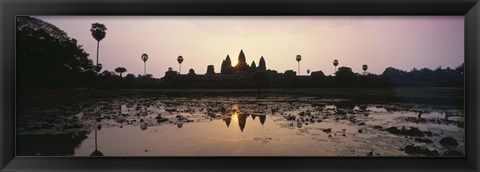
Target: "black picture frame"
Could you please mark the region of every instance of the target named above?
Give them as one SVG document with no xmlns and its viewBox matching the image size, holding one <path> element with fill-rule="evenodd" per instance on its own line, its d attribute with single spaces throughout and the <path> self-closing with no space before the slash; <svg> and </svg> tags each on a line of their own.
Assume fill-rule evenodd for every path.
<svg viewBox="0 0 480 172">
<path fill-rule="evenodd" d="M 480 63 L 479 59 L 480 51 L 479 45 L 480 37 L 480 5 L 477 0 L 227 0 L 102 0 L 1 0 L 0 5 L 1 17 L 1 36 L 2 40 L 0 48 L 1 58 L 0 75 L 1 79 L 0 90 L 0 171 L 117 171 L 121 170 L 138 171 L 210 171 L 214 170 L 243 171 L 321 171 L 465 171 L 479 171 L 480 158 L 479 139 L 479 97 Z M 80 157 L 15 157 L 15 19 L 16 15 L 247 15 L 251 16 L 260 15 L 465 15 L 465 120 L 466 146 L 465 157 L 355 157 L 227 157 L 104 157 L 100 158 Z"/>
</svg>

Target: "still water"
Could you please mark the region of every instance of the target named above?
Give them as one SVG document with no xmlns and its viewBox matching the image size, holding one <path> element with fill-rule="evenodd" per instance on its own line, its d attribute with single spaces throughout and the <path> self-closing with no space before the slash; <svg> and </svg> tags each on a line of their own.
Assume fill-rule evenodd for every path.
<svg viewBox="0 0 480 172">
<path fill-rule="evenodd" d="M 97 99 L 56 106 L 37 106 L 20 109 L 17 116 L 17 156 L 200 156 L 464 156 L 464 113 L 462 109 L 446 106 L 424 105 L 404 103 L 384 103 L 366 104 L 347 99 L 328 99 L 304 96 L 284 96 L 280 95 L 228 97 L 220 96 L 175 97 L 159 95 L 160 96 L 129 97 Z"/>
</svg>

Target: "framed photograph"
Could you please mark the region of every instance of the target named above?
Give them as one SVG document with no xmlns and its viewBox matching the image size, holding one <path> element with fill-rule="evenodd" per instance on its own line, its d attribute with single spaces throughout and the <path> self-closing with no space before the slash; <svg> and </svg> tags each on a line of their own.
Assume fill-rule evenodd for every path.
<svg viewBox="0 0 480 172">
<path fill-rule="evenodd" d="M 1 3 L 2 19 L 1 116 L 1 130 L 0 169 L 6 171 L 89 171 L 125 170 L 129 171 L 268 170 L 293 171 L 301 170 L 354 171 L 360 170 L 433 171 L 478 171 L 479 77 L 479 1 L 430 0 L 410 1 L 401 0 L 381 1 L 257 1 L 180 1 L 9 1 Z"/>
</svg>

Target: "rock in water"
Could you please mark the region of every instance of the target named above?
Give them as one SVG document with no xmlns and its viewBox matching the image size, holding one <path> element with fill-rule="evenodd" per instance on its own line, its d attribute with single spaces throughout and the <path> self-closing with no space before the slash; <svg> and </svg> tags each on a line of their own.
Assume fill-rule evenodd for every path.
<svg viewBox="0 0 480 172">
<path fill-rule="evenodd" d="M 142 130 L 146 130 L 148 127 L 147 123 L 142 123 L 140 127 Z"/>
<path fill-rule="evenodd" d="M 423 132 L 418 129 L 419 128 L 411 127 L 408 129 L 405 127 L 401 127 L 403 128 L 399 129 L 396 127 L 390 127 L 385 130 L 388 131 L 390 133 L 398 135 L 412 136 L 423 137 L 424 135 L 431 136 L 432 134 L 431 132 L 427 131 Z"/>
<path fill-rule="evenodd" d="M 410 154 L 416 155 L 421 154 L 419 155 L 434 156 L 439 156 L 439 154 L 437 150 L 431 150 L 425 147 L 412 145 L 407 145 L 404 149 L 405 153 Z"/>
<path fill-rule="evenodd" d="M 399 131 L 397 127 L 390 127 L 385 130 L 393 134 L 397 134 L 401 131 L 400 130 Z"/>
<path fill-rule="evenodd" d="M 327 133 L 331 132 L 331 128 L 326 128 L 322 129 L 323 132 Z"/>
<path fill-rule="evenodd" d="M 459 145 L 457 141 L 457 140 L 452 137 L 444 137 L 446 138 L 442 138 L 440 141 L 440 143 L 442 146 L 446 146 L 455 147 Z"/>
</svg>

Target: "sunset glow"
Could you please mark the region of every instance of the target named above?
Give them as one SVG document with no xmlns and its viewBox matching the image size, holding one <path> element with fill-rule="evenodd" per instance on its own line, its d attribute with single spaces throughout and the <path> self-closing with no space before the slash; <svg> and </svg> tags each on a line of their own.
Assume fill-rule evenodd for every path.
<svg viewBox="0 0 480 172">
<path fill-rule="evenodd" d="M 257 63 L 261 56 L 265 58 L 267 68 L 283 72 L 287 70 L 297 70 L 296 54 L 302 55 L 300 66 L 301 74 L 306 74 L 306 70 L 316 71 L 321 70 L 328 75 L 334 72 L 333 59 L 339 59 L 338 67 L 345 66 L 351 67 L 354 72 L 361 73 L 362 64 L 368 64 L 370 73 L 381 74 L 385 68 L 390 66 L 404 70 L 423 67 L 435 68 L 439 66 L 454 68 L 464 62 L 464 25 L 463 16 L 308 16 L 286 17 L 260 16 L 250 17 L 226 16 L 163 16 L 137 17 L 103 16 L 36 16 L 38 18 L 51 23 L 68 33 L 69 36 L 76 39 L 90 55 L 90 59 L 95 59 L 96 43 L 89 30 L 93 22 L 104 23 L 108 30 L 105 39 L 101 41 L 100 62 L 105 70 L 112 70 L 117 67 L 126 67 L 128 73 L 143 74 L 143 63 L 140 59 L 140 55 L 145 52 L 151 57 L 147 63 L 148 72 L 158 78 L 163 77 L 169 66 L 178 71 L 177 57 L 180 53 L 185 59 L 182 65 L 183 72 L 193 68 L 198 74 L 205 74 L 208 65 L 215 65 L 215 72 L 219 72 L 222 61 L 229 54 L 234 66 L 237 62 L 238 55 L 241 49 L 245 52 L 247 64 Z"/>
</svg>

